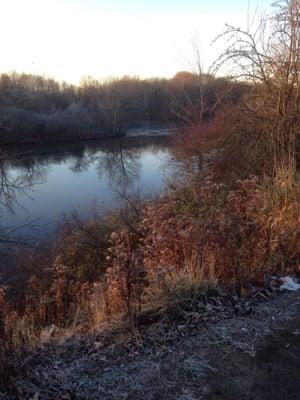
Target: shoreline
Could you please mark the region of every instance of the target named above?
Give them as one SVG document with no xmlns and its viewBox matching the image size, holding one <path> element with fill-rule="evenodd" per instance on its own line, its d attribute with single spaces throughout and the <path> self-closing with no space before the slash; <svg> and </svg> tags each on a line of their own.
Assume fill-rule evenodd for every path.
<svg viewBox="0 0 300 400">
<path fill-rule="evenodd" d="M 15 146 L 38 145 L 58 144 L 65 143 L 78 143 L 86 141 L 95 141 L 126 138 L 147 136 L 146 137 L 168 136 L 172 136 L 172 131 L 171 127 L 165 127 L 167 126 L 162 124 L 156 128 L 154 123 L 154 126 L 152 127 L 148 125 L 142 125 L 138 127 L 135 126 L 129 127 L 123 132 L 118 134 L 102 135 L 82 137 L 67 138 L 51 140 L 40 140 L 16 141 L 3 142 L 2 144 L 0 139 L 0 146 L 7 147 Z"/>
</svg>

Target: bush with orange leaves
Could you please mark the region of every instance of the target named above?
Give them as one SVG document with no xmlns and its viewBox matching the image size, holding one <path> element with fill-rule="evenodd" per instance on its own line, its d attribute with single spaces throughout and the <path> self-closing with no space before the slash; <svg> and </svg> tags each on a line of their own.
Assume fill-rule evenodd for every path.
<svg viewBox="0 0 300 400">
<path fill-rule="evenodd" d="M 228 132 L 228 122 L 227 113 L 219 111 L 209 120 L 196 122 L 178 131 L 174 138 L 172 148 L 177 165 L 181 163 L 181 171 L 184 176 L 190 177 L 201 173 L 212 165 L 212 160 L 215 164 L 215 151 L 218 147 L 221 137 L 223 140 L 224 132 Z"/>
</svg>

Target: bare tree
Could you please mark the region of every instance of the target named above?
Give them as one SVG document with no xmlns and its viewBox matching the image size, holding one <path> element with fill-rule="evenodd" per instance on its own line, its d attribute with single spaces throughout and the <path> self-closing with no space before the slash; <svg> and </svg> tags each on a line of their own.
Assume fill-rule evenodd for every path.
<svg viewBox="0 0 300 400">
<path fill-rule="evenodd" d="M 296 138 L 299 134 L 300 98 L 300 4 L 299 0 L 281 0 L 274 4 L 274 13 L 263 18 L 256 24 L 252 21 L 245 30 L 228 25 L 226 31 L 216 39 L 225 38 L 228 46 L 215 63 L 214 68 L 215 73 L 225 64 L 230 65 L 236 78 L 245 82 L 249 83 L 250 93 L 245 99 L 240 110 L 240 117 L 248 122 L 248 132 L 252 129 L 253 135 L 256 135 L 256 147 L 263 146 L 266 152 L 265 157 L 269 160 L 270 168 L 275 174 L 279 171 L 287 170 L 294 175 L 296 171 Z"/>
<path fill-rule="evenodd" d="M 10 164 L 13 160 L 6 150 L 0 147 L 0 225 L 0 253 L 2 257 L 11 254 L 16 247 L 32 246 L 23 233 L 23 232 L 35 227 L 35 221 L 30 221 L 18 226 L 7 226 L 2 223 L 2 217 L 5 212 L 13 212 L 14 207 L 18 202 L 18 194 L 25 194 L 32 186 L 34 175 L 34 169 L 33 167 L 26 169 L 25 173 L 14 175 L 10 174 L 9 170 Z M 25 154 L 19 153 L 17 158 L 22 158 Z M 3 124 L 0 120 L 1 128 L 4 129 Z"/>
<path fill-rule="evenodd" d="M 225 104 L 232 101 L 232 95 L 233 89 L 237 86 L 231 80 L 217 77 L 211 72 L 204 72 L 203 62 L 198 37 L 194 36 L 191 41 L 192 53 L 192 58 L 187 60 L 187 64 L 190 72 L 182 72 L 177 74 L 174 79 L 179 81 L 182 84 L 177 93 L 175 92 L 172 97 L 173 109 L 173 113 L 176 119 L 183 123 L 179 128 L 174 128 L 177 133 L 177 137 L 175 141 L 175 157 L 179 162 L 183 164 L 183 171 L 193 174 L 202 175 L 206 161 L 206 151 L 204 141 L 206 135 L 212 126 L 212 122 L 215 116 Z"/>
</svg>

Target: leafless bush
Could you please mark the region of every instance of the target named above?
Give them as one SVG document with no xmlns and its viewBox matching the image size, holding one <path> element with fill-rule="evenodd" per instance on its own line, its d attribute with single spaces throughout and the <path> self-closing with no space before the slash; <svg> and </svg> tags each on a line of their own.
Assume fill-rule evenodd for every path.
<svg viewBox="0 0 300 400">
<path fill-rule="evenodd" d="M 276 173 L 277 169 L 287 169 L 296 170 L 296 141 L 299 136 L 299 126 L 300 50 L 300 37 L 299 30 L 300 16 L 298 0 L 283 0 L 275 3 L 275 12 L 260 21 L 257 27 L 254 22 L 245 30 L 229 26 L 222 37 L 227 39 L 227 48 L 215 63 L 215 71 L 225 64 L 230 66 L 231 73 L 250 84 L 251 90 L 240 107 L 240 115 L 237 122 L 244 122 L 241 127 L 245 129 L 247 135 L 252 136 L 252 144 L 250 151 L 256 149 L 258 156 L 260 148 L 265 149 L 265 167 L 268 162 L 272 172 Z M 243 134 L 240 128 L 239 136 Z"/>
</svg>

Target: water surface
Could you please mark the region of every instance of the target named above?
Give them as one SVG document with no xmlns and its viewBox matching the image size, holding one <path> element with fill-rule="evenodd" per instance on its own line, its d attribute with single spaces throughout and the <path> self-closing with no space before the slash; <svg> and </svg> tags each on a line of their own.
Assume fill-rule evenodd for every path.
<svg viewBox="0 0 300 400">
<path fill-rule="evenodd" d="M 58 221 L 64 213 L 68 214 L 73 210 L 78 210 L 82 216 L 87 215 L 89 210 L 96 208 L 98 212 L 104 213 L 108 210 L 121 205 L 127 197 L 152 197 L 162 191 L 167 173 L 166 166 L 169 155 L 169 138 L 164 136 L 156 137 L 143 136 L 127 138 L 43 146 L 39 147 L 27 147 L 14 150 L 14 158 L 5 164 L 6 172 L 11 180 L 16 180 L 19 184 L 28 186 L 26 191 L 16 191 L 13 213 L 1 206 L 2 221 L 5 225 L 14 226 L 25 224 L 29 221 L 35 221 L 39 226 L 38 234 L 42 235 L 49 234 L 54 231 Z"/>
</svg>

